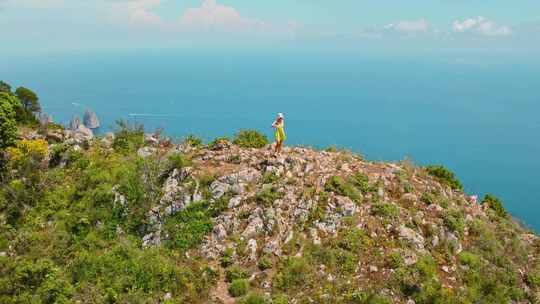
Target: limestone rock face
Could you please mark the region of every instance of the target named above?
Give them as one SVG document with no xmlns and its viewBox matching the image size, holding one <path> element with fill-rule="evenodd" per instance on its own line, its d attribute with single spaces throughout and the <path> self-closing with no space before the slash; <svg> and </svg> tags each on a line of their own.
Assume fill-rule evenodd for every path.
<svg viewBox="0 0 540 304">
<path fill-rule="evenodd" d="M 107 147 L 111 147 L 113 145 L 115 137 L 114 133 L 110 132 L 107 132 L 103 138 L 102 138 L 101 142 Z"/>
<path fill-rule="evenodd" d="M 100 123 L 98 118 L 96 114 L 92 111 L 89 109 L 88 108 L 85 112 L 83 120 L 86 127 L 91 129 L 95 129 L 100 127 Z"/>
<path fill-rule="evenodd" d="M 336 205 L 341 208 L 342 212 L 344 216 L 351 216 L 356 213 L 357 208 L 353 201 L 349 198 L 344 196 L 336 196 L 335 201 Z"/>
<path fill-rule="evenodd" d="M 67 130 L 64 133 L 65 140 L 64 143 L 71 145 L 80 145 L 84 143 L 85 142 L 92 140 L 94 137 L 92 130 L 88 128 L 81 124 L 77 124 L 77 121 L 72 121 L 73 125 L 73 126 L 77 126 L 75 129 Z"/>
<path fill-rule="evenodd" d="M 80 124 L 76 130 L 76 132 L 77 132 L 87 137 L 92 138 L 93 138 L 93 131 L 89 128 L 81 124 L 81 126 Z"/>
</svg>

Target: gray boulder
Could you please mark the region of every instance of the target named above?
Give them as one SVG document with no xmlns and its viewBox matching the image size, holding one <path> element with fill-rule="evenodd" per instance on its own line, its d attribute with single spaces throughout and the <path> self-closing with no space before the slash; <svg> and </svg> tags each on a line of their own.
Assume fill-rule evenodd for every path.
<svg viewBox="0 0 540 304">
<path fill-rule="evenodd" d="M 335 204 L 339 207 L 341 208 L 343 217 L 344 216 L 351 216 L 355 214 L 357 210 L 356 204 L 349 198 L 344 196 L 336 196 L 335 199 Z"/>
<path fill-rule="evenodd" d="M 220 225 L 216 225 L 213 229 L 213 234 L 214 238 L 218 241 L 222 241 L 226 239 L 227 235 L 227 232 L 225 228 L 222 224 L 218 224 Z"/>
<path fill-rule="evenodd" d="M 107 147 L 111 147 L 113 145 L 115 137 L 114 133 L 110 132 L 107 132 L 103 138 L 102 138 L 101 142 Z"/>
<path fill-rule="evenodd" d="M 424 237 L 416 232 L 412 229 L 409 228 L 402 225 L 402 226 L 399 227 L 399 234 L 400 238 L 405 240 L 412 244 L 417 250 L 423 250 L 424 248 Z"/>
<path fill-rule="evenodd" d="M 80 124 L 76 130 L 76 132 L 81 134 L 85 136 L 86 138 L 91 139 L 92 139 L 94 135 L 93 136 L 93 131 L 85 126 L 81 124 L 81 126 Z"/>
<path fill-rule="evenodd" d="M 150 156 L 156 152 L 156 149 L 152 147 L 143 147 L 139 149 L 138 148 L 137 155 L 143 158 L 146 158 Z"/>
</svg>

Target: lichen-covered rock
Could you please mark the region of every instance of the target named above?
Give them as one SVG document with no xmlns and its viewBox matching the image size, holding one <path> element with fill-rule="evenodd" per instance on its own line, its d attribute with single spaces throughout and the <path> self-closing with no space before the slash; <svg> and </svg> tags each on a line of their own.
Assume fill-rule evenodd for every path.
<svg viewBox="0 0 540 304">
<path fill-rule="evenodd" d="M 143 158 L 146 158 L 152 155 L 156 152 L 156 149 L 152 147 L 148 147 L 142 147 L 138 149 L 137 154 L 139 156 Z"/>
<path fill-rule="evenodd" d="M 227 232 L 223 225 L 219 224 L 213 228 L 213 234 L 214 238 L 218 241 L 223 241 L 227 236 Z"/>
<path fill-rule="evenodd" d="M 145 144 L 150 145 L 158 145 L 159 143 L 159 136 L 156 134 L 145 134 L 144 137 Z"/>
<path fill-rule="evenodd" d="M 355 214 L 357 210 L 356 204 L 349 198 L 344 196 L 336 196 L 335 199 L 335 203 L 337 207 L 341 209 L 341 214 L 344 216 L 351 216 Z"/>
<path fill-rule="evenodd" d="M 257 209 L 252 212 L 247 221 L 248 223 L 245 229 L 242 233 L 242 236 L 247 237 L 251 237 L 259 233 L 263 232 L 264 228 L 264 222 L 260 215 L 261 211 L 258 207 Z"/>
<path fill-rule="evenodd" d="M 424 237 L 412 229 L 408 228 L 403 225 L 398 228 L 399 237 L 407 241 L 412 245 L 418 250 L 423 250 L 424 248 Z"/>
<path fill-rule="evenodd" d="M 254 239 L 249 239 L 248 243 L 247 244 L 247 248 L 246 248 L 249 254 L 249 260 L 252 261 L 256 261 L 257 259 L 257 241 Z"/>
<path fill-rule="evenodd" d="M 147 248 L 151 247 L 158 246 L 161 244 L 161 231 L 158 229 L 157 231 L 149 233 L 144 236 L 142 240 L 142 244 L 143 248 Z"/>
<path fill-rule="evenodd" d="M 113 145 L 115 138 L 115 137 L 114 133 L 110 132 L 107 132 L 104 136 L 101 141 L 102 144 L 107 147 L 111 147 Z"/>
</svg>

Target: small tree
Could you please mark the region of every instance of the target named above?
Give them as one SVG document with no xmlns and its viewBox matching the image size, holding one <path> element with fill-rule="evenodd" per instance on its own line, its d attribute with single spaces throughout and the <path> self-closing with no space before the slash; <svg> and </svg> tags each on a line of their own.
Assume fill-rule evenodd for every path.
<svg viewBox="0 0 540 304">
<path fill-rule="evenodd" d="M 456 177 L 455 174 L 448 169 L 443 166 L 437 165 L 435 166 L 427 166 L 426 169 L 428 173 L 429 174 L 434 177 L 440 182 L 447 185 L 453 189 L 456 190 L 463 191 L 463 188 L 460 182 Z"/>
<path fill-rule="evenodd" d="M 41 111 L 41 109 L 38 96 L 31 90 L 27 88 L 23 87 L 19 87 L 15 92 L 16 96 L 20 99 L 25 110 L 29 113 L 37 112 Z"/>
<path fill-rule="evenodd" d="M 268 144 L 269 142 L 266 136 L 259 132 L 255 130 L 241 130 L 236 136 L 233 143 L 241 147 L 246 148 L 261 148 Z"/>
<path fill-rule="evenodd" d="M 0 150 L 4 150 L 8 147 L 14 144 L 16 137 L 17 128 L 16 119 L 16 114 L 14 108 L 17 100 L 13 98 L 6 93 L 0 93 Z"/>
<path fill-rule="evenodd" d="M 135 151 L 144 145 L 144 127 L 142 124 L 134 123 L 133 124 L 123 120 L 116 121 L 117 126 L 115 132 L 115 138 L 113 144 L 113 148 L 117 150 L 124 152 Z"/>
<path fill-rule="evenodd" d="M 504 207 L 502 201 L 493 195 L 491 194 L 486 194 L 486 195 L 482 201 L 482 204 L 488 204 L 489 208 L 495 211 L 495 212 L 499 217 L 503 217 L 504 218 L 508 217 L 508 213 Z"/>
<path fill-rule="evenodd" d="M 11 86 L 7 83 L 3 81 L 0 81 L 0 92 L 9 93 L 11 93 Z"/>
</svg>

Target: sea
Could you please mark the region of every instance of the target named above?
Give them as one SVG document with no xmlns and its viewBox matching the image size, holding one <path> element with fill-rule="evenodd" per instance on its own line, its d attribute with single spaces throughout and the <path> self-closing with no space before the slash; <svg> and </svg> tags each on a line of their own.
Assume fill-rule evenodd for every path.
<svg viewBox="0 0 540 304">
<path fill-rule="evenodd" d="M 26 86 L 37 92 L 44 111 L 52 115 L 55 121 L 66 124 L 75 115 L 82 116 L 86 108 L 95 111 L 102 123 L 101 132 L 114 129 L 118 119 L 144 124 L 148 133 L 162 127 L 166 134 L 178 140 L 192 133 L 208 141 L 219 136 L 232 136 L 241 129 L 256 129 L 272 137 L 271 123 L 278 112 L 284 112 L 288 139 L 287 144 L 322 148 L 334 146 L 352 150 L 373 161 L 397 161 L 408 159 L 419 165 L 440 164 L 450 168 L 462 182 L 467 193 L 481 195 L 491 193 L 502 199 L 508 211 L 526 226 L 540 233 L 540 57 L 533 54 L 462 50 L 414 53 L 364 51 L 260 50 L 96 50 L 0 56 L 0 78 L 15 87 Z"/>
</svg>

